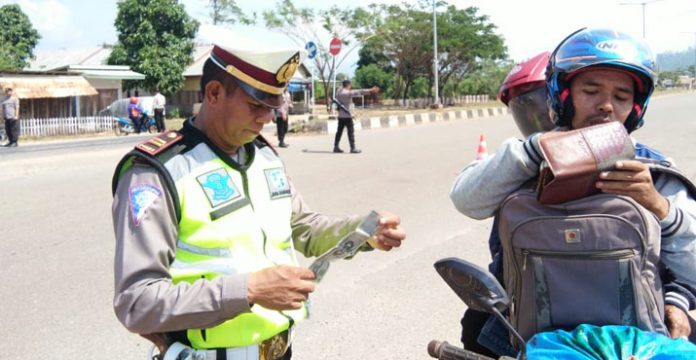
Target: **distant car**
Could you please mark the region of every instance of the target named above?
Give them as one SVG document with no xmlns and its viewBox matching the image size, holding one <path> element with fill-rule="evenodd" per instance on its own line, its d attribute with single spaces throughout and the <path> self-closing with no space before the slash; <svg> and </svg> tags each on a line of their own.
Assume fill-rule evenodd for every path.
<svg viewBox="0 0 696 360">
<path fill-rule="evenodd" d="M 661 81 L 663 86 L 666 87 L 672 87 L 674 84 L 672 79 L 665 79 Z"/>
<path fill-rule="evenodd" d="M 127 107 L 130 101 L 130 98 L 124 98 L 115 101 L 108 106 L 104 109 L 99 112 L 100 115 L 107 116 L 121 117 L 128 118 L 128 112 Z M 144 113 L 149 117 L 154 116 L 154 96 L 144 96 L 142 97 L 138 97 L 138 102 L 142 108 Z"/>
</svg>

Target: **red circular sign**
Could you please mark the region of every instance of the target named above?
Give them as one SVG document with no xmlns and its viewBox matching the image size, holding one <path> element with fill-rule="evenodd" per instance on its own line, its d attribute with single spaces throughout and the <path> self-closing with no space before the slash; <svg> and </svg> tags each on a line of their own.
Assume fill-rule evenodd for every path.
<svg viewBox="0 0 696 360">
<path fill-rule="evenodd" d="M 332 40 L 331 39 L 329 51 L 331 55 L 335 56 L 340 52 L 342 43 L 340 39 L 335 37 Z"/>
</svg>

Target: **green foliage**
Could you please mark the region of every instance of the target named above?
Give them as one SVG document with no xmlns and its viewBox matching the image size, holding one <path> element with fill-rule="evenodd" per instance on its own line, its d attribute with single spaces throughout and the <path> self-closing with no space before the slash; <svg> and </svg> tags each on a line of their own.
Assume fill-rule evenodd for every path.
<svg viewBox="0 0 696 360">
<path fill-rule="evenodd" d="M 394 72 L 389 73 L 380 68 L 378 65 L 373 63 L 369 65 L 360 67 L 355 71 L 355 75 L 352 82 L 354 88 L 368 88 L 374 86 L 378 86 L 381 90 L 382 96 L 389 98 L 393 96 Z"/>
<path fill-rule="evenodd" d="M 371 5 L 372 14 L 370 26 L 364 27 L 378 35 L 369 39 L 360 54 L 360 66 L 375 64 L 388 73 L 394 67 L 396 74 L 394 85 L 394 97 L 403 98 L 422 93 L 422 78 L 427 80 L 426 95 L 432 95 L 431 90 L 434 84 L 433 65 L 433 27 L 431 2 L 422 2 L 420 7 L 406 3 L 399 5 Z M 496 27 L 490 23 L 487 16 L 477 14 L 479 9 L 472 7 L 461 9 L 440 0 L 438 7 L 447 6 L 445 10 L 436 12 L 437 21 L 439 93 L 446 89 L 452 92 L 458 88 L 456 84 L 486 61 L 495 61 L 507 58 L 503 39 L 495 33 Z"/>
<path fill-rule="evenodd" d="M 514 65 L 509 61 L 505 61 L 501 62 L 489 59 L 481 63 L 476 70 L 469 73 L 458 83 L 457 89 L 459 94 L 486 94 L 493 97 L 497 95 L 498 91 L 506 76 Z M 450 95 L 446 90 L 446 96 Z"/>
<path fill-rule="evenodd" d="M 169 109 L 168 108 L 166 116 L 169 118 L 179 118 L 181 117 L 180 113 L 180 109 L 177 107 L 173 107 Z"/>
<path fill-rule="evenodd" d="M 197 21 L 191 19 L 178 0 L 121 0 L 118 4 L 118 12 L 115 23 L 116 28 L 119 34 L 118 40 L 108 60 L 109 65 L 128 65 L 135 71 L 145 74 L 146 78 L 141 81 L 125 81 L 125 89 L 139 87 L 151 90 L 158 89 L 165 95 L 171 95 L 184 86 L 183 73 L 187 65 L 192 62 L 192 55 L 194 48 L 193 39 L 198 29 L 199 25 Z"/>
<path fill-rule="evenodd" d="M 235 0 L 209 0 L 209 6 L 211 9 L 210 16 L 214 25 L 223 24 L 234 24 L 238 22 L 245 25 L 253 25 L 256 21 L 256 14 L 254 13 L 250 16 L 246 15 L 237 4 Z"/>
<path fill-rule="evenodd" d="M 420 78 L 415 79 L 412 86 L 409 89 L 408 98 L 423 98 L 428 96 L 430 87 L 427 79 L 423 77 L 418 77 Z"/>
<path fill-rule="evenodd" d="M 41 37 L 39 33 L 34 29 L 27 15 L 23 13 L 19 5 L 15 4 L 11 4 L 0 7 L 0 70 L 20 70 L 28 65 L 28 60 L 33 59 L 33 50 Z"/>
</svg>

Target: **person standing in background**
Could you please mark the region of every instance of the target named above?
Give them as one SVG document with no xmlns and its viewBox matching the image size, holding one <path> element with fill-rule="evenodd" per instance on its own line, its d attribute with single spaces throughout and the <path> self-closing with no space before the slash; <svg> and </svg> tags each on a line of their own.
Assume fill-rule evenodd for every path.
<svg viewBox="0 0 696 360">
<path fill-rule="evenodd" d="M 288 130 L 289 116 L 289 109 L 293 107 L 291 96 L 286 88 L 282 96 L 282 103 L 280 107 L 275 111 L 275 121 L 277 129 L 278 146 L 284 148 L 288 147 L 288 144 L 283 141 Z"/>
<path fill-rule="evenodd" d="M 352 98 L 364 95 L 377 93 L 380 89 L 376 85 L 368 89 L 352 89 L 351 81 L 346 79 L 342 83 L 342 88 L 336 92 L 336 97 L 333 101 L 337 103 L 339 112 L 338 119 L 338 126 L 335 138 L 333 153 L 343 153 L 343 150 L 339 146 L 342 135 L 343 129 L 347 128 L 349 142 L 351 150 L 349 151 L 352 153 L 360 153 L 362 150 L 357 149 L 355 145 L 353 118 L 351 110 Z"/>
<path fill-rule="evenodd" d="M 20 134 L 19 114 L 20 108 L 19 99 L 13 95 L 13 89 L 9 87 L 5 91 L 6 97 L 3 99 L 2 104 L 3 115 L 5 122 L 5 128 L 8 139 L 8 143 L 3 146 L 10 147 L 18 147 L 18 138 Z"/>
<path fill-rule="evenodd" d="M 158 132 L 162 132 L 165 130 L 164 119 L 165 107 L 166 103 L 166 99 L 157 88 L 153 101 L 154 114 L 156 125 Z"/>
</svg>

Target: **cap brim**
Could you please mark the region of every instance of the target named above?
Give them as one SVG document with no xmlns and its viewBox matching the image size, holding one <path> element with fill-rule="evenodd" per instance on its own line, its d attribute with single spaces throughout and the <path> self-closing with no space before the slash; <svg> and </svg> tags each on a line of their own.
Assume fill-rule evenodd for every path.
<svg viewBox="0 0 696 360">
<path fill-rule="evenodd" d="M 283 99 L 282 95 L 277 95 L 262 91 L 255 88 L 249 85 L 243 81 L 233 76 L 232 77 L 237 83 L 239 87 L 243 89 L 245 93 L 264 106 L 273 109 L 278 109 L 282 105 Z"/>
</svg>

